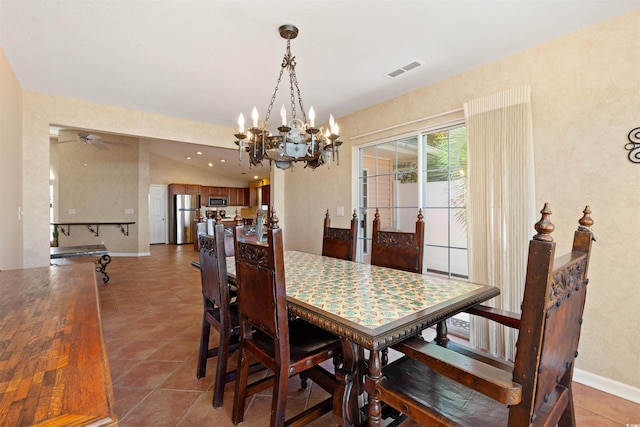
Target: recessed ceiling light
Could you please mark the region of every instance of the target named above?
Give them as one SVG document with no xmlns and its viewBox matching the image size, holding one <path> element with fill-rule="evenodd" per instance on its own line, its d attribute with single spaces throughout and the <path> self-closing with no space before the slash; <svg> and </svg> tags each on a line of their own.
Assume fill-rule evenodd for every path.
<svg viewBox="0 0 640 427">
<path fill-rule="evenodd" d="M 202 155 L 202 152 L 201 151 L 197 151 L 196 154 L 201 155 Z"/>
<path fill-rule="evenodd" d="M 188 160 L 191 160 L 191 157 L 189 156 L 184 157 Z"/>
<path fill-rule="evenodd" d="M 209 167 L 213 167 L 213 163 L 208 163 Z"/>
<path fill-rule="evenodd" d="M 254 176 L 253 179 L 258 179 L 258 176 Z"/>
<path fill-rule="evenodd" d="M 224 159 L 220 159 L 221 162 L 225 163 L 227 161 Z"/>
</svg>

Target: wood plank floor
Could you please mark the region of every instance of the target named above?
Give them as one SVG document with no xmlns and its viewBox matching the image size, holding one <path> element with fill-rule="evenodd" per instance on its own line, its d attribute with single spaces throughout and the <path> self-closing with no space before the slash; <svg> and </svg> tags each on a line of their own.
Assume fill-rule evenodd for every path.
<svg viewBox="0 0 640 427">
<path fill-rule="evenodd" d="M 190 266 L 190 262 L 198 257 L 192 245 L 152 245 L 150 257 L 114 257 L 109 267 L 110 283 L 99 286 L 103 321 L 115 398 L 115 409 L 122 427 L 143 426 L 166 427 L 213 426 L 231 426 L 231 412 L 233 396 L 233 384 L 227 384 L 223 408 L 212 408 L 212 384 L 216 358 L 209 359 L 206 378 L 196 380 L 196 368 L 202 307 L 199 271 Z M 574 387 L 577 418 L 577 425 L 588 427 L 622 426 L 640 423 L 640 405 L 576 383 Z M 308 390 L 300 390 L 298 381 L 296 377 L 290 382 L 287 416 L 325 397 L 325 392 L 312 384 Z M 271 391 L 269 389 L 251 399 L 242 427 L 268 425 Z M 311 424 L 315 426 L 327 426 L 336 425 L 329 414 Z M 89 262 L 89 260 L 75 259 L 67 262 Z"/>
</svg>

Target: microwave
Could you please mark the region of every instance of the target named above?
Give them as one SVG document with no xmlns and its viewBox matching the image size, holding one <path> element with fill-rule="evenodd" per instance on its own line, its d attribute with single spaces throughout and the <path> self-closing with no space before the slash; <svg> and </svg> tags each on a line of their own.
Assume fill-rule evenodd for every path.
<svg viewBox="0 0 640 427">
<path fill-rule="evenodd" d="M 221 196 L 209 196 L 209 201 L 208 206 L 227 206 L 227 197 Z"/>
</svg>

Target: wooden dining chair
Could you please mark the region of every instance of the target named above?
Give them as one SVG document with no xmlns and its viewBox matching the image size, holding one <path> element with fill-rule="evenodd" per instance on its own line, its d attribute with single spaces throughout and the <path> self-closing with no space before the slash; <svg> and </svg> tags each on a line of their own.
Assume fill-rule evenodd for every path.
<svg viewBox="0 0 640 427">
<path fill-rule="evenodd" d="M 415 273 L 423 274 L 424 236 L 424 229 L 425 225 L 423 220 L 422 209 L 419 210 L 415 226 L 415 232 L 404 232 L 380 230 L 380 216 L 379 209 L 376 208 L 373 222 L 371 256 L 371 264 Z M 384 349 L 382 353 L 382 364 L 386 365 L 388 361 L 388 350 Z M 437 324 L 438 330 L 446 329 L 445 320 Z"/>
<path fill-rule="evenodd" d="M 551 211 L 546 203 L 536 227 L 537 233 L 530 242 L 527 269 L 521 315 L 480 306 L 474 313 L 519 330 L 515 360 L 513 365 L 471 349 L 461 352 L 416 338 L 411 338 L 392 347 L 406 355 L 383 368 L 381 378 L 367 378 L 365 387 L 367 391 L 406 416 L 424 425 L 463 426 L 575 426 L 572 386 L 574 363 L 576 357 L 585 303 L 588 267 L 593 237 L 590 227 L 593 223 L 588 205 L 584 211 L 575 234 L 571 253 L 554 260 L 556 244 L 551 235 L 554 227 L 549 218 Z"/>
<path fill-rule="evenodd" d="M 379 209 L 376 210 L 373 222 L 371 256 L 371 264 L 374 265 L 412 272 L 419 273 L 423 273 L 424 235 L 424 224 L 423 220 L 422 209 L 419 210 L 415 227 L 415 232 L 404 232 L 380 230 L 380 216 Z"/>
<path fill-rule="evenodd" d="M 271 426 L 284 426 L 288 379 L 302 372 L 331 394 L 336 386 L 335 376 L 318 364 L 330 359 L 334 359 L 334 365 L 338 363 L 341 355 L 341 344 L 338 337 L 299 318 L 289 319 L 287 307 L 282 232 L 277 226 L 277 219 L 272 211 L 271 226 L 267 233 L 267 243 L 253 242 L 236 238 L 236 279 L 238 287 L 239 312 L 241 327 L 241 341 L 239 353 L 239 374 L 236 385 L 232 420 L 236 425 L 244 420 L 246 398 L 272 385 Z M 334 397 L 330 397 L 286 421 L 287 425 L 304 425 L 332 410 Z M 253 356 L 275 374 L 248 385 L 249 361 Z"/>
<path fill-rule="evenodd" d="M 234 379 L 235 371 L 227 375 L 227 363 L 230 352 L 234 351 L 239 347 L 240 335 L 239 327 L 238 306 L 230 301 L 224 246 L 224 227 L 220 222 L 213 227 L 213 235 L 199 235 L 201 281 L 204 306 L 198 359 L 197 378 L 203 378 L 206 373 L 207 358 L 218 357 L 214 384 L 213 407 L 222 406 L 225 383 Z M 212 326 L 219 333 L 218 347 L 209 348 L 210 331 Z"/>
<path fill-rule="evenodd" d="M 351 261 L 356 261 L 357 235 L 357 228 L 358 222 L 355 208 L 352 217 L 350 229 L 330 227 L 331 221 L 329 213 L 329 209 L 327 209 L 324 221 L 322 248 L 322 255 Z"/>
</svg>

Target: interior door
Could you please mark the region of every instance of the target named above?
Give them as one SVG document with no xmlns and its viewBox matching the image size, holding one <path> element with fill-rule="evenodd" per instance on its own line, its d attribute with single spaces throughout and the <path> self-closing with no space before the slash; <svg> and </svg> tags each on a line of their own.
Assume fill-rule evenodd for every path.
<svg viewBox="0 0 640 427">
<path fill-rule="evenodd" d="M 150 244 L 162 244 L 167 243 L 168 230 L 167 219 L 167 208 L 168 204 L 167 199 L 167 186 L 161 185 L 151 184 L 149 192 L 149 221 L 150 229 L 149 234 Z"/>
</svg>

